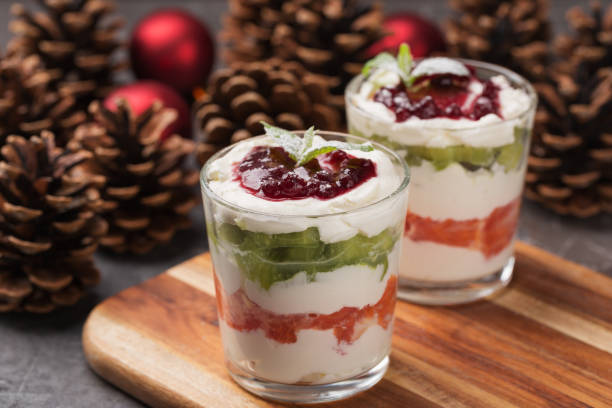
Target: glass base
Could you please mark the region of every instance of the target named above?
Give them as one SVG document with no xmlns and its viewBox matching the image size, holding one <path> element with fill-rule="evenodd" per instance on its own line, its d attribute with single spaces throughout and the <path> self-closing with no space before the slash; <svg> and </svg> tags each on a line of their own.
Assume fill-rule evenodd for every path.
<svg viewBox="0 0 612 408">
<path fill-rule="evenodd" d="M 511 257 L 503 268 L 491 274 L 477 280 L 453 282 L 434 282 L 416 281 L 400 278 L 398 293 L 398 298 L 404 300 L 414 303 L 428 305 L 453 305 L 466 303 L 478 300 L 489 296 L 508 285 L 512 277 L 515 259 Z"/>
<path fill-rule="evenodd" d="M 229 372 L 234 381 L 248 391 L 260 397 L 270 400 L 288 403 L 303 404 L 315 404 L 339 400 L 347 398 L 364 391 L 372 387 L 381 380 L 387 370 L 389 363 L 389 357 L 387 356 L 378 364 L 366 372 L 356 377 L 329 384 L 303 385 L 274 383 L 239 374 L 235 373 L 230 366 Z"/>
</svg>

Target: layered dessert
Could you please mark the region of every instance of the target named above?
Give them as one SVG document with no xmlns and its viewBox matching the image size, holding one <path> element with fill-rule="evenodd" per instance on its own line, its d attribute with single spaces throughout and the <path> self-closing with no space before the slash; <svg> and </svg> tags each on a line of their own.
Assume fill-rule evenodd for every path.
<svg viewBox="0 0 612 408">
<path fill-rule="evenodd" d="M 226 358 L 232 375 L 247 376 L 274 383 L 306 385 L 327 384 L 361 375 L 381 363 L 389 355 L 403 229 L 407 204 L 407 171 L 401 159 L 383 147 L 375 148 L 370 144 L 352 144 L 316 135 L 310 129 L 303 137 L 266 125 L 266 136 L 246 140 L 223 151 L 203 169 L 203 188 L 210 249 L 214 265 L 219 321 Z"/>
<path fill-rule="evenodd" d="M 386 144 L 404 157 L 411 170 L 411 191 L 403 244 L 403 258 L 400 277 L 413 286 L 453 282 L 470 282 L 497 273 L 510 263 L 517 223 L 535 102 L 531 87 L 515 74 L 502 68 L 475 62 L 466 62 L 445 58 L 428 58 L 414 64 L 409 55 L 399 55 L 397 59 L 387 54 L 379 57 L 367 65 L 363 75 L 354 80 L 347 91 L 347 113 L 350 132 Z"/>
</svg>

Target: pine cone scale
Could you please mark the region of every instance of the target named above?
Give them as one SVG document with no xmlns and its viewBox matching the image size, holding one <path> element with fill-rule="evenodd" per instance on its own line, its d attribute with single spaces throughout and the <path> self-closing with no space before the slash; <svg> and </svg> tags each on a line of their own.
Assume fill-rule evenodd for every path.
<svg viewBox="0 0 612 408">
<path fill-rule="evenodd" d="M 119 214 L 114 218 L 113 223 L 118 227 L 125 230 L 130 232 L 142 230 L 148 227 L 151 221 L 149 217 L 143 216 L 137 216 L 134 214 L 130 214 L 126 213 L 124 214 Z"/>
<path fill-rule="evenodd" d="M 128 186 L 114 187 L 108 186 L 105 191 L 108 196 L 113 199 L 124 200 L 129 200 L 135 197 L 139 194 L 141 190 L 139 186 L 133 185 L 135 186 Z"/>
<path fill-rule="evenodd" d="M 72 282 L 73 276 L 63 271 L 57 271 L 55 270 L 51 271 L 39 268 L 37 269 L 32 269 L 28 271 L 28 280 L 35 285 L 50 292 L 54 292 L 64 288 Z"/>
<path fill-rule="evenodd" d="M 29 222 L 40 217 L 42 214 L 42 210 L 38 209 L 34 209 L 14 204 L 4 201 L 2 204 L 2 212 L 9 215 L 11 219 L 21 222 Z"/>
<path fill-rule="evenodd" d="M 185 215 L 189 213 L 197 204 L 198 202 L 195 198 L 191 197 L 190 197 L 183 200 L 179 200 L 179 201 L 173 204 L 173 208 L 176 213 L 181 215 Z"/>
<path fill-rule="evenodd" d="M 86 259 L 90 258 L 94 254 L 98 247 L 98 243 L 96 241 L 96 243 L 88 245 L 78 249 L 70 250 L 69 255 L 75 259 Z"/>
<path fill-rule="evenodd" d="M 572 188 L 586 188 L 591 186 L 595 184 L 601 177 L 601 173 L 598 171 L 593 171 L 584 173 L 576 174 L 563 174 L 561 177 L 561 181 L 566 185 Z"/>
<path fill-rule="evenodd" d="M 50 249 L 52 245 L 51 242 L 35 242 L 21 239 L 17 237 L 13 236 L 9 236 L 5 238 L 6 243 L 14 247 L 24 255 L 35 255 L 46 251 Z"/>
<path fill-rule="evenodd" d="M 29 295 L 32 291 L 32 286 L 26 278 L 22 277 L 12 276 L 6 272 L 4 273 L 0 273 L 0 299 L 12 305 L 18 304 L 21 299 Z"/>
<path fill-rule="evenodd" d="M 93 217 L 93 213 L 90 211 L 89 215 L 84 217 L 80 215 L 79 218 L 70 221 L 62 222 L 57 221 L 52 223 L 54 229 L 63 234 L 73 234 L 83 229 L 89 220 Z"/>
<path fill-rule="evenodd" d="M 83 290 L 76 285 L 71 285 L 59 291 L 51 293 L 50 298 L 53 303 L 62 306 L 69 306 L 73 305 L 81 298 L 83 294 Z"/>
<path fill-rule="evenodd" d="M 140 201 L 144 206 L 151 207 L 160 207 L 166 205 L 172 198 L 172 192 L 168 191 L 157 193 L 153 195 L 141 197 Z"/>
</svg>

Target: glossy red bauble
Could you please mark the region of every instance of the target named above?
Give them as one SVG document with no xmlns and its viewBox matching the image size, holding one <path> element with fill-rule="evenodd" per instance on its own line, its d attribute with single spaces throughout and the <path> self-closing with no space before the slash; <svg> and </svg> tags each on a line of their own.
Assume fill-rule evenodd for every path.
<svg viewBox="0 0 612 408">
<path fill-rule="evenodd" d="M 214 62 L 214 44 L 209 31 L 201 22 L 186 12 L 176 9 L 167 9 L 152 13 L 139 22 L 133 31 L 130 43 L 130 51 L 132 67 L 137 77 L 143 79 L 154 79 L 171 86 L 183 94 L 190 94 L 195 87 L 205 84 Z"/>
<path fill-rule="evenodd" d="M 416 14 L 404 12 L 387 16 L 383 23 L 383 30 L 389 33 L 388 35 L 371 46 L 367 51 L 368 57 L 373 57 L 381 52 L 386 51 L 395 55 L 400 44 L 406 43 L 410 46 L 413 57 L 419 58 L 428 56 L 435 52 L 444 51 L 446 47 L 444 36 L 436 24 Z"/>
<path fill-rule="evenodd" d="M 121 98 L 126 99 L 134 114 L 139 115 L 151 106 L 154 101 L 158 100 L 166 107 L 175 109 L 177 112 L 177 119 L 169 125 L 162 135 L 162 140 L 175 133 L 185 137 L 190 137 L 191 124 L 190 121 L 190 111 L 188 106 L 184 99 L 173 89 L 163 84 L 156 81 L 141 81 L 134 83 L 119 87 L 109 94 L 105 99 L 103 103 L 106 108 L 112 111 L 116 111 L 116 99 Z"/>
</svg>

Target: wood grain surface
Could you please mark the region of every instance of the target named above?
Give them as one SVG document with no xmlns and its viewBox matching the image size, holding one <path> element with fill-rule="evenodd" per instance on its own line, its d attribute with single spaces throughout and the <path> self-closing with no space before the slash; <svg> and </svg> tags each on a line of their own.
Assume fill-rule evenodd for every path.
<svg viewBox="0 0 612 408">
<path fill-rule="evenodd" d="M 492 298 L 471 304 L 453 307 L 425 307 L 398 302 L 390 368 L 383 380 L 371 390 L 347 400 L 327 405 L 338 407 L 612 407 L 612 280 L 593 271 L 526 244 L 518 243 L 515 277 L 508 288 Z M 83 331 L 83 345 L 86 357 L 93 369 L 106 380 L 153 407 L 270 407 L 281 406 L 256 398 L 235 385 L 225 371 L 217 320 L 210 257 L 203 254 L 173 268 L 161 275 L 122 292 L 97 306 L 89 317 Z"/>
</svg>

